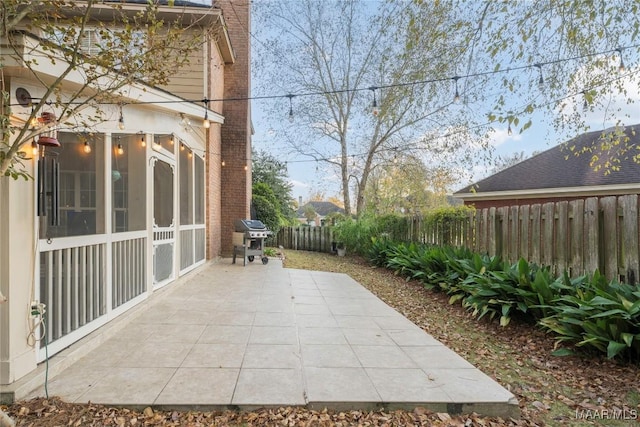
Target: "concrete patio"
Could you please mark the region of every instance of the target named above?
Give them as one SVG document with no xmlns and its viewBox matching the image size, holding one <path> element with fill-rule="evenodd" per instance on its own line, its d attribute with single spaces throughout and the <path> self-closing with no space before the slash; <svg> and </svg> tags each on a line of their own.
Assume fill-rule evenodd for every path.
<svg viewBox="0 0 640 427">
<path fill-rule="evenodd" d="M 152 295 L 149 299 L 50 360 L 48 393 L 72 402 L 86 402 L 143 408 L 219 410 L 231 408 L 245 410 L 268 406 L 304 406 L 315 409 L 412 409 L 419 406 L 440 412 L 459 413 L 475 412 L 491 416 L 518 417 L 519 410 L 515 396 L 391 308 L 347 275 L 314 271 L 284 269 L 280 260 L 272 259 L 266 266 L 257 261 L 243 266 L 226 259 L 205 266 Z M 15 387 L 15 399 L 44 396 L 44 365 L 38 371 Z"/>
</svg>

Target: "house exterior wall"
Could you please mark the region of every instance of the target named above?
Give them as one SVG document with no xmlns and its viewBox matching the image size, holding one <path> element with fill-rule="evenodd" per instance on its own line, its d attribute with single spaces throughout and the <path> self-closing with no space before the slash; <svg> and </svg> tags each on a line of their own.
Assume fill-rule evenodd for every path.
<svg viewBox="0 0 640 427">
<path fill-rule="evenodd" d="M 222 134 L 222 125 L 213 124 L 209 130 L 206 162 L 207 166 L 206 211 L 206 218 L 208 234 L 207 239 L 207 258 L 212 259 L 220 257 L 222 249 L 221 242 L 222 188 L 221 184 L 222 176 Z M 208 68 L 209 81 L 208 86 L 208 98 L 214 100 L 220 100 L 224 98 L 225 80 L 225 65 L 221 54 L 215 43 L 209 51 Z M 210 105 L 210 109 L 222 115 L 222 101 L 213 101 Z"/>
<path fill-rule="evenodd" d="M 235 63 L 226 65 L 224 73 L 225 90 L 224 98 L 240 98 L 241 100 L 224 103 L 223 110 L 225 121 L 221 131 L 222 141 L 221 157 L 225 165 L 222 169 L 221 208 L 221 225 L 220 234 L 222 245 L 222 254 L 230 255 L 233 249 L 232 238 L 235 219 L 250 217 L 251 186 L 251 128 L 250 101 L 246 98 L 250 97 L 250 40 L 249 36 L 250 26 L 250 2 L 239 3 L 228 0 L 221 0 L 219 3 L 223 11 L 230 11 L 234 13 L 225 13 L 229 34 L 236 57 Z"/>
<path fill-rule="evenodd" d="M 195 50 L 190 54 L 188 63 L 176 73 L 171 76 L 167 85 L 161 86 L 162 88 L 175 95 L 191 100 L 196 100 L 203 99 L 205 95 L 207 79 L 206 80 L 208 50 L 212 47 L 204 43 L 202 48 Z M 187 37 L 191 34 L 195 37 L 199 36 L 197 30 L 191 29 Z"/>
<path fill-rule="evenodd" d="M 0 178 L 0 251 L 0 291 L 8 300 L 0 305 L 0 386 L 9 384 L 36 368 L 35 349 L 27 344 L 29 309 L 29 303 L 33 296 L 35 243 L 36 239 L 33 216 L 26 213 L 35 211 L 33 186 L 31 181 L 20 180 L 16 181 L 6 178 Z M 34 171 L 31 164 L 25 164 L 32 175 Z"/>
</svg>

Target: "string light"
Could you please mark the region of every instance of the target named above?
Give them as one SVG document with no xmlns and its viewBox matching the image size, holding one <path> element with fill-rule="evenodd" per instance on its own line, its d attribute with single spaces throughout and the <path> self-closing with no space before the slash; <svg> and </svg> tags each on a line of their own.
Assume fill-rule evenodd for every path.
<svg viewBox="0 0 640 427">
<path fill-rule="evenodd" d="M 455 76 L 451 79 L 453 79 L 455 83 L 455 92 L 453 100 L 454 103 L 458 103 L 460 99 L 460 97 L 458 87 L 458 81 L 460 78 L 459 76 Z"/>
<path fill-rule="evenodd" d="M 174 135 L 173 132 L 170 136 L 170 140 L 169 141 L 171 145 L 174 145 L 175 141 L 174 139 Z"/>
<path fill-rule="evenodd" d="M 510 122 L 508 125 L 508 129 L 507 130 L 508 136 L 512 136 L 512 130 Z"/>
<path fill-rule="evenodd" d="M 84 153 L 88 154 L 91 153 L 92 150 L 90 145 L 88 141 L 86 139 L 84 142 L 83 149 Z"/>
<path fill-rule="evenodd" d="M 209 99 L 204 97 L 203 102 L 205 105 L 205 113 L 203 121 L 203 127 L 206 129 L 210 128 L 210 122 L 208 118 L 208 111 Z"/>
<path fill-rule="evenodd" d="M 185 146 L 184 143 L 181 142 L 180 146 L 180 150 L 183 151 L 185 150 Z"/>
<path fill-rule="evenodd" d="M 125 124 L 123 114 L 123 109 L 121 104 L 120 107 L 120 112 L 118 122 L 118 127 L 120 130 L 124 130 L 125 128 Z"/>
<path fill-rule="evenodd" d="M 122 155 L 124 154 L 124 150 L 122 144 L 119 143 L 117 146 L 117 154 Z"/>
<path fill-rule="evenodd" d="M 224 158 L 221 162 L 221 166 L 224 167 L 226 164 Z"/>
<path fill-rule="evenodd" d="M 38 120 L 35 114 L 35 108 L 33 104 L 31 104 L 31 118 L 29 123 L 30 125 L 31 130 L 32 129 L 36 128 L 38 124 Z"/>
<path fill-rule="evenodd" d="M 625 65 L 623 61 L 622 50 L 624 49 L 620 48 L 617 48 L 616 51 L 618 52 L 620 59 L 619 65 L 618 69 L 620 74 L 624 73 L 625 69 Z"/>
<path fill-rule="evenodd" d="M 291 124 L 294 120 L 294 116 L 292 106 L 292 98 L 296 95 L 289 94 L 285 96 L 289 99 L 290 108 L 289 111 L 288 119 Z"/>
<path fill-rule="evenodd" d="M 588 110 L 587 93 L 586 89 L 585 91 L 584 89 L 582 93 L 584 98 L 583 107 L 583 112 L 587 112 Z"/>
<path fill-rule="evenodd" d="M 374 116 L 378 116 L 379 112 L 379 111 L 376 98 L 376 92 L 375 92 L 377 88 L 372 86 L 372 87 L 367 88 L 373 92 L 372 112 L 372 113 Z"/>
<path fill-rule="evenodd" d="M 539 75 L 538 86 L 541 89 L 545 88 L 544 87 L 544 80 L 542 70 L 542 64 L 538 63 L 533 65 L 538 68 L 539 72 Z"/>
<path fill-rule="evenodd" d="M 32 153 L 35 157 L 36 156 L 39 154 L 39 148 L 34 138 L 33 140 L 32 138 L 31 147 Z"/>
<path fill-rule="evenodd" d="M 145 135 L 141 132 L 140 145 L 140 146 L 144 148 L 145 147 L 146 147 Z"/>
</svg>

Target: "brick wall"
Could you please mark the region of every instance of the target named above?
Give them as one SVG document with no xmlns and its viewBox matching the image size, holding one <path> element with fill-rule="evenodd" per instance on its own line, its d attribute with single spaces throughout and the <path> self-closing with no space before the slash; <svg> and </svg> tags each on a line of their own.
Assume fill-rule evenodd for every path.
<svg viewBox="0 0 640 427">
<path fill-rule="evenodd" d="M 206 259 L 218 258 L 221 254 L 221 202 L 221 125 L 213 122 L 208 132 L 206 154 L 205 158 L 207 175 L 206 198 L 206 221 L 208 233 L 206 240 Z M 222 99 L 224 95 L 224 62 L 214 40 L 209 50 L 208 67 L 209 82 L 207 86 L 206 95 L 208 99 Z M 212 111 L 222 114 L 222 102 L 212 102 L 209 106 Z"/>
<path fill-rule="evenodd" d="M 221 169 L 221 212 L 220 221 L 221 255 L 230 255 L 232 250 L 232 237 L 235 219 L 250 217 L 251 182 L 251 124 L 249 100 L 225 101 L 221 109 L 226 121 L 221 128 L 221 158 L 225 165 Z M 250 2 L 235 2 L 228 0 L 220 0 L 218 3 L 223 11 L 236 60 L 234 64 L 226 64 L 224 71 L 224 98 L 248 98 L 250 94 L 250 41 L 249 37 L 250 21 Z"/>
</svg>

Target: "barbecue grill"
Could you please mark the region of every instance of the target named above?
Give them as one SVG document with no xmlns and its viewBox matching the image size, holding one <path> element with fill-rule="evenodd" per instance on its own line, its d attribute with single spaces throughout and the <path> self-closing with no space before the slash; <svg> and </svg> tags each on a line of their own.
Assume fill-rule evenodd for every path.
<svg viewBox="0 0 640 427">
<path fill-rule="evenodd" d="M 268 264 L 268 257 L 264 255 L 264 240 L 269 236 L 270 232 L 262 222 L 258 220 L 239 219 L 234 222 L 235 228 L 235 232 L 233 233 L 232 242 L 234 246 L 233 253 L 233 263 L 235 264 L 237 255 L 243 256 L 243 265 L 246 265 L 247 260 L 252 263 L 256 256 L 260 257 L 263 264 Z"/>
</svg>

